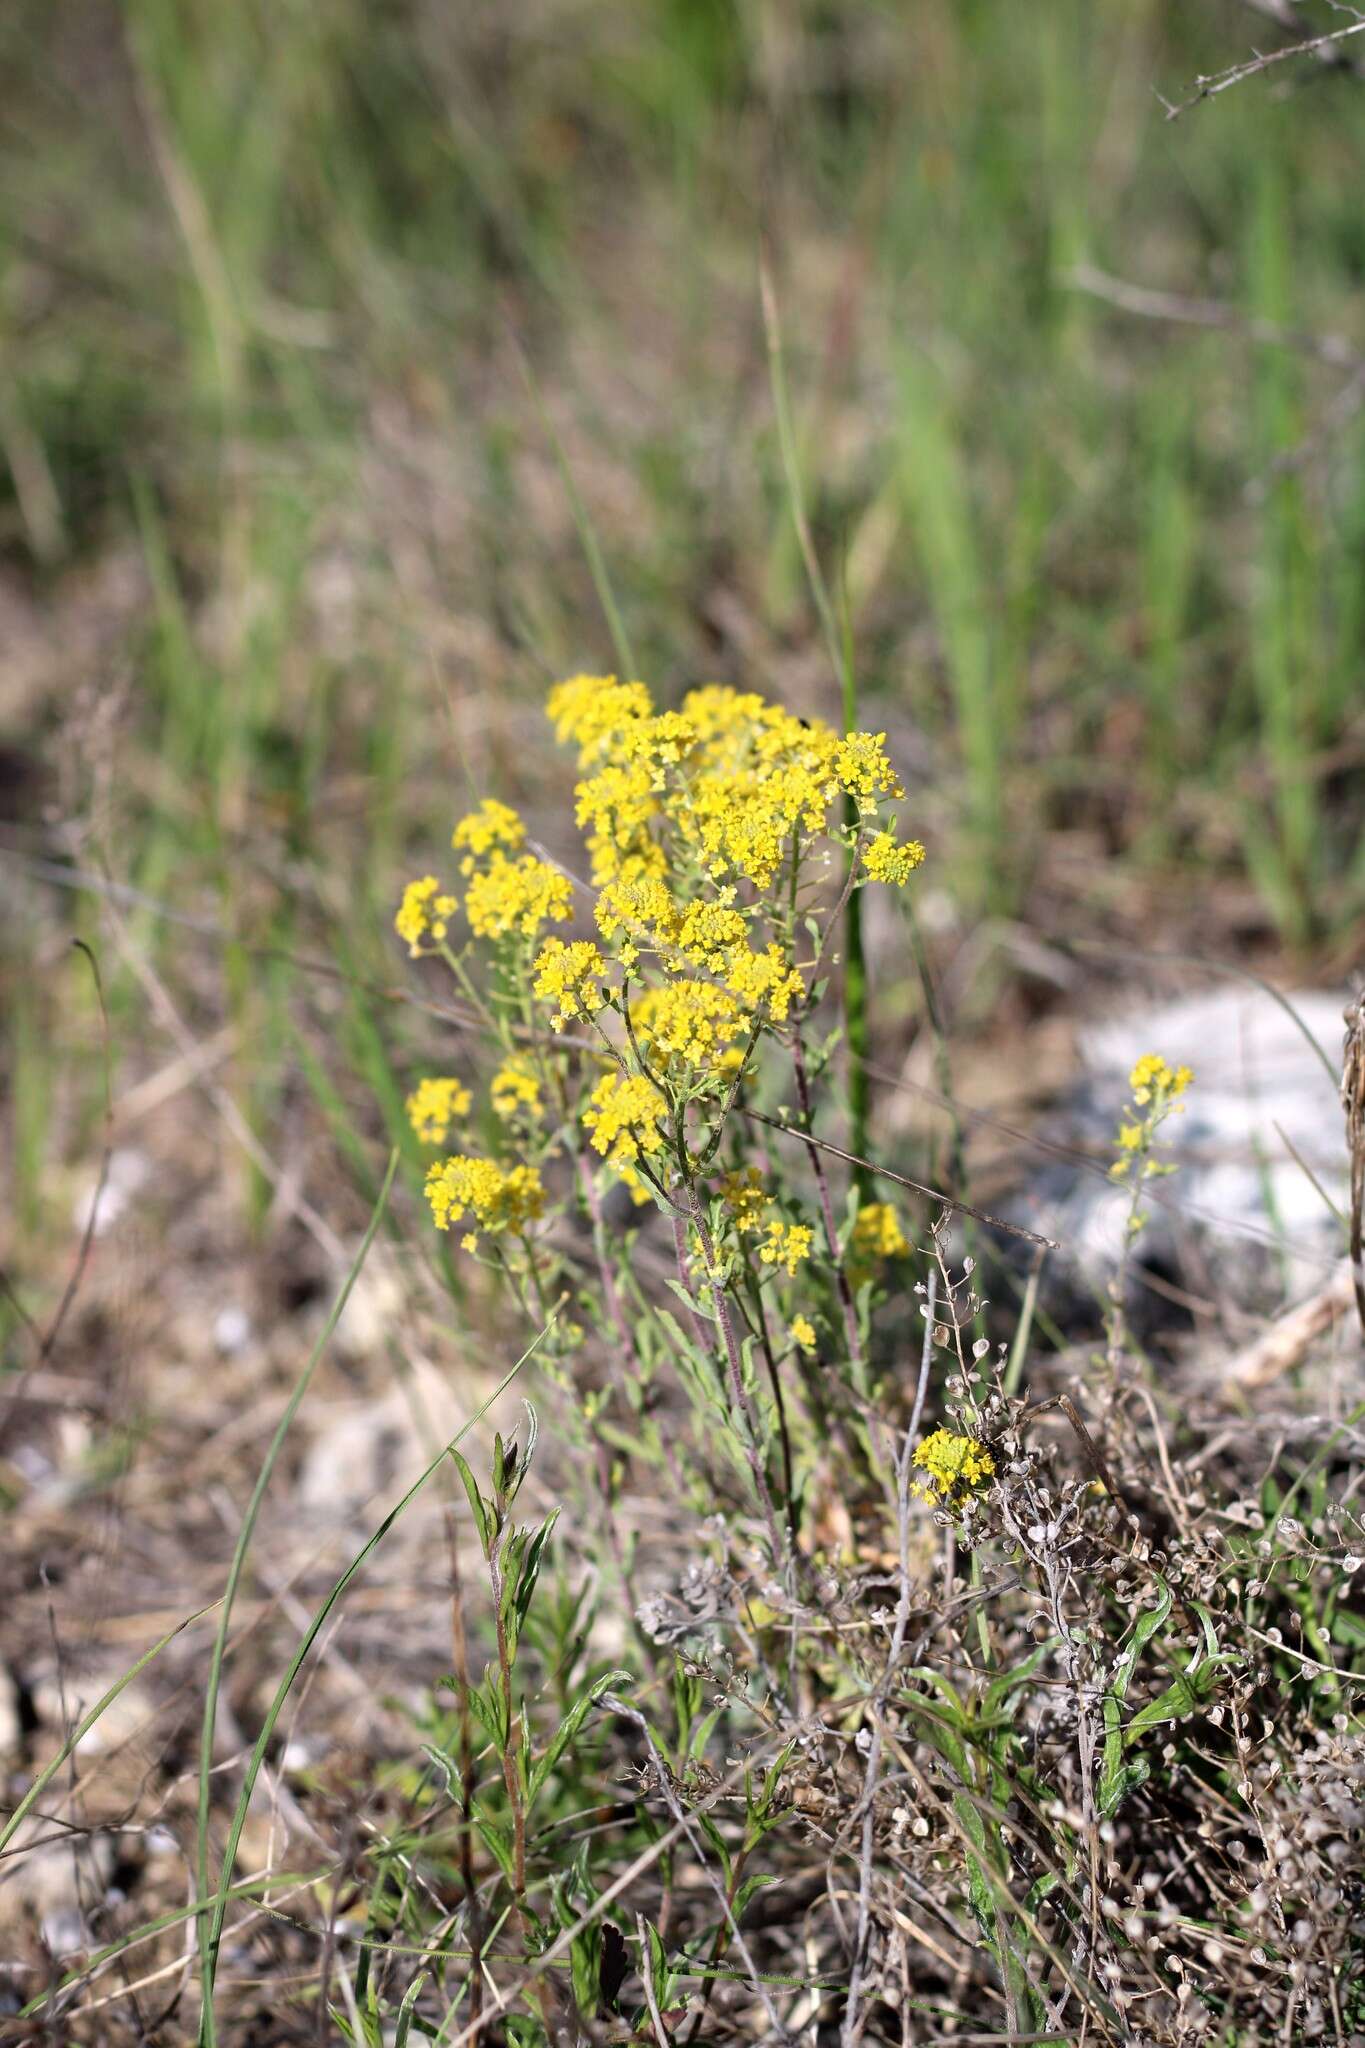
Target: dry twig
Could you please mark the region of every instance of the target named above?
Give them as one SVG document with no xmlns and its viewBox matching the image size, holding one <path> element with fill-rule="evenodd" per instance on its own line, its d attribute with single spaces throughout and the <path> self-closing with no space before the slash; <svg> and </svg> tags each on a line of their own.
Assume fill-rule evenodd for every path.
<svg viewBox="0 0 1365 2048">
<path fill-rule="evenodd" d="M 1194 92 L 1181 102 L 1173 104 L 1158 95 L 1168 120 L 1173 120 L 1200 102 L 1214 97 L 1254 76 L 1282 63 L 1301 56 L 1321 56 L 1338 49 L 1349 38 L 1365 32 L 1365 21 L 1355 21 L 1342 28 L 1300 41 L 1271 52 L 1254 52 L 1250 59 L 1215 74 L 1197 77 Z"/>
</svg>

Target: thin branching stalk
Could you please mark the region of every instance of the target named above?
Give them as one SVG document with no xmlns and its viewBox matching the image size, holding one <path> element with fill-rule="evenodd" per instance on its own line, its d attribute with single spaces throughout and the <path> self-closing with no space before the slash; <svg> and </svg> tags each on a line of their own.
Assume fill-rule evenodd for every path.
<svg viewBox="0 0 1365 2048">
<path fill-rule="evenodd" d="M 801 1031 L 798 1023 L 792 1028 L 791 1045 L 801 1133 L 805 1140 L 815 1182 L 822 1223 L 841 1308 L 850 1366 L 859 1390 L 865 1392 L 864 1354 L 853 1295 L 840 1250 L 833 1200 L 820 1148 L 813 1138 L 813 1108 Z"/>
<path fill-rule="evenodd" d="M 745 1382 L 742 1352 L 723 1280 L 718 1276 L 715 1249 L 696 1188 L 689 1187 L 688 1191 L 716 1319 L 724 1349 L 736 1428 L 744 1441 L 748 1463 L 767 1527 L 775 1562 L 784 1556 L 785 1550 L 764 1467 L 761 1444 L 761 1429 L 757 1411 Z"/>
</svg>

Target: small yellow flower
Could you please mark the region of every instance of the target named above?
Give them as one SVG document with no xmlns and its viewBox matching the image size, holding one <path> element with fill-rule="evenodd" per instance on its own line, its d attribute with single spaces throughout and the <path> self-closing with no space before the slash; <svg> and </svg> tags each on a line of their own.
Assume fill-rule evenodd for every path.
<svg viewBox="0 0 1365 2048">
<path fill-rule="evenodd" d="M 566 942 L 552 937 L 542 949 L 534 964 L 534 993 L 541 998 L 556 1002 L 556 1014 L 551 1020 L 553 1030 L 561 1030 L 566 1022 L 581 1016 L 590 1016 L 605 1005 L 601 981 L 607 970 L 605 961 L 595 944 L 589 941 Z"/>
<path fill-rule="evenodd" d="M 418 1138 L 424 1143 L 438 1145 L 444 1142 L 452 1123 L 468 1114 L 472 1099 L 469 1091 L 459 1080 L 452 1078 L 424 1078 L 406 1099 L 405 1107 L 409 1122 Z"/>
<path fill-rule="evenodd" d="M 494 799 L 485 799 L 474 812 L 468 814 L 455 825 L 451 845 L 466 856 L 461 863 L 461 873 L 471 875 L 477 863 L 493 853 L 515 853 L 524 843 L 526 836 L 525 826 L 516 811 Z"/>
<path fill-rule="evenodd" d="M 864 869 L 871 880 L 899 887 L 904 887 L 926 858 L 924 846 L 918 841 L 897 842 L 890 832 L 882 832 L 874 836 L 864 848 L 862 857 Z"/>
<path fill-rule="evenodd" d="M 795 1277 L 797 1266 L 809 1256 L 813 1240 L 813 1230 L 807 1226 L 786 1224 L 775 1219 L 766 1226 L 767 1242 L 760 1248 L 760 1258 L 764 1263 L 785 1268 L 789 1277 Z"/>
<path fill-rule="evenodd" d="M 587 830 L 595 882 L 605 883 L 626 872 L 659 872 L 664 863 L 663 851 L 650 837 L 648 827 L 661 808 L 649 766 L 639 761 L 623 764 L 610 759 L 595 775 L 576 784 L 576 823 Z"/>
<path fill-rule="evenodd" d="M 789 1327 L 791 1337 L 801 1350 L 809 1354 L 814 1352 L 817 1342 L 817 1336 L 814 1327 L 804 1315 L 796 1315 L 791 1320 Z"/>
<path fill-rule="evenodd" d="M 428 935 L 438 944 L 446 939 L 449 921 L 458 907 L 455 896 L 443 892 L 436 877 L 429 875 L 406 884 L 394 927 L 408 945 L 410 958 L 420 957 L 425 949 L 421 943 Z"/>
<path fill-rule="evenodd" d="M 928 1475 L 925 1483 L 916 1482 L 910 1489 L 916 1496 L 931 1503 L 953 1503 L 982 1489 L 995 1472 L 994 1459 L 981 1443 L 969 1436 L 956 1434 L 941 1428 L 921 1441 L 914 1453 L 914 1466 Z"/>
<path fill-rule="evenodd" d="M 540 1077 L 533 1062 L 526 1055 L 513 1055 L 495 1072 L 490 1085 L 490 1101 L 495 1114 L 504 1121 L 510 1121 L 521 1115 L 534 1119 L 541 1115 L 542 1105 Z"/>
<path fill-rule="evenodd" d="M 545 1192 L 537 1169 L 523 1165 L 504 1170 L 491 1160 L 458 1154 L 428 1168 L 425 1189 L 437 1228 L 444 1231 L 470 1212 L 480 1227 L 494 1234 L 510 1231 L 519 1232 L 543 1213 Z"/>
<path fill-rule="evenodd" d="M 572 884 L 560 871 L 528 854 L 513 862 L 496 852 L 489 866 L 473 875 L 466 897 L 466 913 L 475 936 L 495 939 L 514 932 L 532 937 L 544 922 L 566 922 L 572 914 Z"/>
</svg>

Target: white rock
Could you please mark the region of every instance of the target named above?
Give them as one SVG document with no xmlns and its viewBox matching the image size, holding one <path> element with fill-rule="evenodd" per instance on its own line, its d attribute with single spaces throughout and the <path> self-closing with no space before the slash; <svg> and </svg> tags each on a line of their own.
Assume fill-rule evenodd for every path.
<svg viewBox="0 0 1365 2048">
<path fill-rule="evenodd" d="M 1104 1180 L 1134 1063 L 1147 1052 L 1194 1070 L 1184 1110 L 1163 1125 L 1161 1154 L 1177 1171 L 1146 1186 L 1141 1204 L 1148 1216 L 1138 1248 L 1139 1261 L 1183 1275 L 1198 1293 L 1206 1267 L 1249 1308 L 1312 1291 L 1340 1254 L 1340 1229 L 1323 1196 L 1343 1207 L 1348 1167 L 1337 1080 L 1342 1056 L 1344 995 L 1309 991 L 1290 996 L 1294 1017 L 1258 988 L 1238 985 L 1148 1008 L 1135 1008 L 1079 1032 L 1078 1049 L 1084 1072 L 1057 1137 L 1091 1154 L 1094 1169 L 1045 1166 L 1035 1177 L 1018 1219 L 1062 1241 L 1064 1262 L 1101 1288 L 1121 1257 L 1131 1193 Z"/>
</svg>

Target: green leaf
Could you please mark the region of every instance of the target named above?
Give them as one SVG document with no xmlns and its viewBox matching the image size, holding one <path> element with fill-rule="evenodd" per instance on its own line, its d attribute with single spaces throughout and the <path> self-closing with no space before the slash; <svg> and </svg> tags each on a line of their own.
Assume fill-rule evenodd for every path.
<svg viewBox="0 0 1365 2048">
<path fill-rule="evenodd" d="M 421 1971 L 408 1987 L 399 2006 L 393 2048 L 406 2048 L 413 2020 L 413 2014 L 416 2002 L 427 1980 L 427 1971 Z"/>
<path fill-rule="evenodd" d="M 1169 1586 L 1158 1574 L 1159 1599 L 1154 1608 L 1144 1610 L 1135 1622 L 1130 1643 L 1104 1697 L 1103 1715 L 1106 1732 L 1098 1793 L 1100 1809 L 1109 1818 L 1142 1779 L 1132 1780 L 1123 1761 L 1126 1742 L 1131 1739 L 1132 1729 L 1125 1735 L 1121 1723 L 1121 1707 L 1144 1649 L 1166 1622 L 1172 1610 L 1173 1600 Z"/>
<path fill-rule="evenodd" d="M 448 1454 L 454 1462 L 465 1487 L 485 1557 L 489 1554 L 494 1536 L 494 1524 L 490 1508 L 485 1502 L 467 1460 L 457 1451 L 451 1448 Z"/>
<path fill-rule="evenodd" d="M 515 1604 L 520 1628 L 524 1626 L 542 1564 L 545 1546 L 561 1511 L 557 1507 L 547 1518 L 530 1542 L 521 1571 Z"/>
<path fill-rule="evenodd" d="M 742 1881 L 735 1896 L 732 1907 L 735 1919 L 739 1920 L 751 1898 L 761 1889 L 777 1884 L 783 1881 L 778 1873 L 760 1872 L 752 1875 Z"/>
<path fill-rule="evenodd" d="M 714 1821 L 707 1815 L 696 1815 L 696 1825 L 715 1851 L 720 1860 L 724 1881 L 728 1892 L 732 1877 L 732 1866 L 730 1852 Z"/>
<path fill-rule="evenodd" d="M 501 1823 L 492 1817 L 479 1813 L 474 1819 L 481 1839 L 510 1885 L 514 1878 L 514 1850 L 509 1834 L 505 1831 Z"/>
<path fill-rule="evenodd" d="M 989 1722 L 1011 1704 L 1013 1694 L 1024 1687 L 1057 1645 L 1058 1639 L 1054 1637 L 1041 1644 L 1020 1663 L 998 1677 L 989 1684 L 983 1696 L 983 1716 Z"/>
<path fill-rule="evenodd" d="M 1182 1674 L 1162 1694 L 1139 1711 L 1128 1724 L 1124 1740 L 1131 1742 L 1148 1729 L 1187 1718 L 1201 1709 L 1218 1685 L 1220 1669 L 1238 1661 L 1232 1654 L 1222 1654 L 1213 1658 L 1204 1658 L 1190 1670 Z"/>
</svg>

